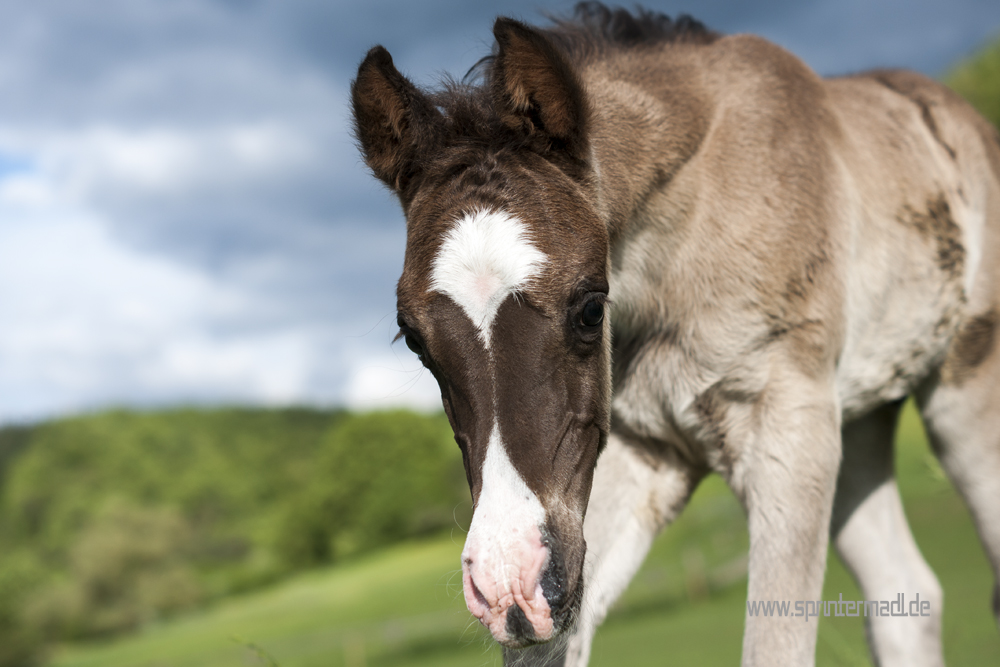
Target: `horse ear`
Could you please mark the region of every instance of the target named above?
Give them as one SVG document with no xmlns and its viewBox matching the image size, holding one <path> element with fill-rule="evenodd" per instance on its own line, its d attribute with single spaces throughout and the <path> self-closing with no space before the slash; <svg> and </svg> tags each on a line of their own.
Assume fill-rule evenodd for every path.
<svg viewBox="0 0 1000 667">
<path fill-rule="evenodd" d="M 491 76 L 491 92 L 502 122 L 513 129 L 548 138 L 550 145 L 566 148 L 575 158 L 584 158 L 586 149 L 586 104 L 581 85 L 571 66 L 544 34 L 524 24 L 502 16 L 495 21 L 494 30 L 498 48 Z"/>
<path fill-rule="evenodd" d="M 360 144 L 365 161 L 377 177 L 399 193 L 403 192 L 416 170 L 414 164 L 421 150 L 429 146 L 434 138 L 437 117 L 441 115 L 427 97 L 396 69 L 388 51 L 381 45 L 370 50 L 359 68 L 357 77 L 352 83 L 351 89 L 355 135 Z"/>
</svg>

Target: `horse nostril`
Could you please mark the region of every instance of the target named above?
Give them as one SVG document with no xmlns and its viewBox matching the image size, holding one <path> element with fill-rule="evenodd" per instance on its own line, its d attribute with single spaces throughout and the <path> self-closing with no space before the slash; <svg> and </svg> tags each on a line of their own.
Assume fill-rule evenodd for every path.
<svg viewBox="0 0 1000 667">
<path fill-rule="evenodd" d="M 474 580 L 473 581 L 470 576 L 470 582 L 475 599 L 485 608 L 489 609 L 490 605 L 485 597 L 480 590 L 476 584 Z"/>
</svg>

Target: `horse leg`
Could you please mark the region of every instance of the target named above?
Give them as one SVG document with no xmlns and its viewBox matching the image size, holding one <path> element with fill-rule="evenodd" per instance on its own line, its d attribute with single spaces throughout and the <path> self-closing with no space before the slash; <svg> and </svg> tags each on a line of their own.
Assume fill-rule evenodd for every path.
<svg viewBox="0 0 1000 667">
<path fill-rule="evenodd" d="M 815 664 L 817 623 L 794 615 L 796 602 L 820 600 L 825 567 L 829 527 L 840 457 L 840 410 L 829 389 L 811 380 L 788 378 L 783 383 L 774 378 L 766 393 L 755 404 L 737 403 L 731 407 L 723 446 L 734 455 L 725 476 L 746 510 L 750 537 L 747 608 L 743 642 L 742 665 L 803 667 Z M 762 612 L 753 613 L 751 605 L 764 601 L 778 602 L 780 607 L 769 616 Z"/>
<path fill-rule="evenodd" d="M 625 589 L 643 561 L 657 533 L 680 513 L 702 475 L 683 463 L 651 453 L 612 434 L 597 464 L 584 529 L 587 545 L 582 606 L 573 633 L 566 638 L 521 650 L 504 650 L 504 664 L 537 667 L 582 667 L 587 664 L 596 627 L 604 620 L 609 609 Z"/>
<path fill-rule="evenodd" d="M 882 667 L 943 665 L 941 627 L 943 595 L 936 577 L 921 555 L 908 526 L 894 476 L 893 461 L 893 438 L 901 402 L 886 405 L 843 429 L 843 457 L 838 482 L 830 533 L 839 555 L 858 583 L 866 600 L 895 600 L 901 592 L 909 599 L 918 594 L 921 600 L 930 602 L 929 616 L 898 618 L 864 614 L 869 643 L 875 663 Z"/>
<path fill-rule="evenodd" d="M 980 354 L 974 359 L 978 364 L 958 369 L 959 360 L 951 359 L 945 364 L 941 376 L 933 379 L 916 395 L 931 444 L 945 471 L 969 507 L 981 541 L 991 564 L 995 579 L 992 595 L 992 611 L 1000 628 L 1000 410 L 1000 356 L 994 343 L 993 323 L 991 319 L 989 336 L 982 335 Z"/>
</svg>

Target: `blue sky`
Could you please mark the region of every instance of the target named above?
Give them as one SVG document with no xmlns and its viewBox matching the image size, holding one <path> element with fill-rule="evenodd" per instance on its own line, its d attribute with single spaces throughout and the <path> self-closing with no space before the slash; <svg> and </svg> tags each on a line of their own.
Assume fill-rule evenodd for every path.
<svg viewBox="0 0 1000 667">
<path fill-rule="evenodd" d="M 0 423 L 112 406 L 147 406 L 195 403 L 318 404 L 437 406 L 436 388 L 403 345 L 392 346 L 395 281 L 401 266 L 404 238 L 403 218 L 391 196 L 364 170 L 350 136 L 347 94 L 356 66 L 370 45 L 383 43 L 399 67 L 421 85 L 432 85 L 443 72 L 461 74 L 489 49 L 491 20 L 499 13 L 542 22 L 542 12 L 565 12 L 568 2 L 323 2 L 307 0 L 114 0 L 100 3 L 0 2 Z M 884 65 L 910 67 L 935 76 L 1000 32 L 1000 3 L 995 0 L 835 0 L 746 2 L 709 0 L 649 4 L 670 14 L 689 13 L 721 32 L 756 32 L 790 49 L 825 75 Z"/>
</svg>

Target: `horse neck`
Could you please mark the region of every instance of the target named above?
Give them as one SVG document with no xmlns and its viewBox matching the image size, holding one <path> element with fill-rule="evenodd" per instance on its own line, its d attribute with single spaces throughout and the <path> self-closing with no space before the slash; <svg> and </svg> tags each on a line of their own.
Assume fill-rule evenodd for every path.
<svg viewBox="0 0 1000 667">
<path fill-rule="evenodd" d="M 606 62 L 591 66 L 582 72 L 592 109 L 590 125 L 591 155 L 598 208 L 607 225 L 613 244 L 644 221 L 642 212 L 649 200 L 674 185 L 674 178 L 697 151 L 706 135 L 711 117 L 711 104 L 705 91 L 697 85 L 697 64 L 682 51 L 677 57 L 664 61 L 663 53 L 625 54 L 618 58 L 629 62 Z M 657 72 L 656 79 L 650 76 L 645 72 Z M 635 62 L 650 58 L 650 63 Z"/>
<path fill-rule="evenodd" d="M 697 83 L 704 75 L 692 57 L 678 64 L 658 58 L 656 62 L 613 68 L 616 75 L 594 68 L 584 74 L 592 105 L 590 129 L 594 186 L 598 208 L 608 227 L 610 246 L 610 278 L 614 308 L 616 386 L 630 366 L 631 343 L 644 340 L 650 330 L 667 326 L 663 319 L 665 311 L 675 319 L 711 301 L 702 280 L 691 284 L 693 273 L 684 270 L 684 262 L 694 254 L 683 246 L 705 241 L 692 227 L 702 184 L 697 156 L 712 124 L 717 102 L 708 87 Z M 660 72 L 655 81 L 640 75 L 624 78 L 631 72 Z"/>
</svg>

